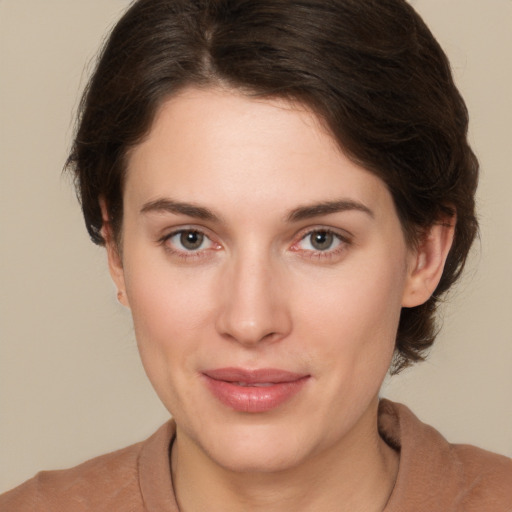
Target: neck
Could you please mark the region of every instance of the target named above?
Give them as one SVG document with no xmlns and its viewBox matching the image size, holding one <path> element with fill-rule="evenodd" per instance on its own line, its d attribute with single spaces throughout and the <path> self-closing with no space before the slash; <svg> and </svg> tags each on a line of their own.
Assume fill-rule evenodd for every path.
<svg viewBox="0 0 512 512">
<path fill-rule="evenodd" d="M 253 511 L 278 512 L 290 511 L 303 512 L 314 510 L 345 512 L 382 512 L 389 498 L 398 472 L 398 455 L 380 438 L 377 428 L 377 398 L 365 417 L 337 445 L 326 451 L 316 454 L 296 467 L 277 472 L 267 473 L 234 472 L 219 466 L 185 436 L 180 436 L 179 428 L 173 448 L 171 463 L 174 489 L 181 512 L 195 512 L 203 510 L 229 512 Z"/>
</svg>

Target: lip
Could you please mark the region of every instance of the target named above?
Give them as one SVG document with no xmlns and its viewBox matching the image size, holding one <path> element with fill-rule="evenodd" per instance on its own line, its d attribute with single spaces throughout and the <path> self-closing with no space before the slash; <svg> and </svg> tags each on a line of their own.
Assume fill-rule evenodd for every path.
<svg viewBox="0 0 512 512">
<path fill-rule="evenodd" d="M 279 369 L 268 368 L 249 370 L 238 368 L 220 368 L 205 371 L 202 373 L 209 391 L 223 404 L 239 412 L 254 413 L 267 412 L 280 406 L 289 400 L 300 391 L 310 376 L 306 374 L 300 374 Z"/>
</svg>

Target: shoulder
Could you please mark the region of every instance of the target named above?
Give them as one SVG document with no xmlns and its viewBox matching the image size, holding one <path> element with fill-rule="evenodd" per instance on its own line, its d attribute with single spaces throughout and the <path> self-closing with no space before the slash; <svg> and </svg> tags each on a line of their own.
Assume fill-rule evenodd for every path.
<svg viewBox="0 0 512 512">
<path fill-rule="evenodd" d="M 438 431 L 422 422 L 406 407 L 383 399 L 380 404 L 379 419 L 379 426 L 382 437 L 392 446 L 400 452 L 400 460 L 399 473 L 388 511 L 413 509 L 417 511 L 437 510 L 507 512 L 512 512 L 512 459 L 468 445 L 450 444 Z"/>
<path fill-rule="evenodd" d="M 134 511 L 143 510 L 140 486 L 140 458 L 146 456 L 149 448 L 155 443 L 155 439 L 161 442 L 170 435 L 168 425 L 164 425 L 146 441 L 91 459 L 75 467 L 63 470 L 41 472 L 28 481 L 0 496 L 0 511 L 5 512 L 41 512 L 61 510 L 68 512 L 78 512 L 94 510 L 96 512 L 109 512 L 113 510 Z"/>
<path fill-rule="evenodd" d="M 507 505 L 506 512 L 512 512 L 512 459 L 468 445 L 450 445 L 453 464 L 459 468 L 461 487 L 463 491 L 460 501 L 468 505 L 479 504 L 487 506 L 489 510 L 500 510 L 492 506 Z"/>
<path fill-rule="evenodd" d="M 0 497 L 0 510 L 7 512 L 14 511 L 19 512 L 61 510 L 71 511 L 94 510 L 105 510 L 105 503 L 111 503 L 113 499 L 122 496 L 130 500 L 137 499 L 137 461 L 142 442 L 127 448 L 97 457 L 70 469 L 53 471 L 44 471 L 39 473 L 31 479 Z"/>
</svg>

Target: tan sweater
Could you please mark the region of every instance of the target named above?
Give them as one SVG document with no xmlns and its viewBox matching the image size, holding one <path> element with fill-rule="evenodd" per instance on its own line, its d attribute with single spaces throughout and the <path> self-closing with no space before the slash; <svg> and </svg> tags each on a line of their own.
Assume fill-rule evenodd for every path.
<svg viewBox="0 0 512 512">
<path fill-rule="evenodd" d="M 436 430 L 420 422 L 405 406 L 382 399 L 379 410 L 379 428 L 382 436 L 391 446 L 400 451 L 400 463 L 397 481 L 389 502 L 384 512 L 512 512 L 512 459 L 469 446 L 449 444 Z M 0 496 L 0 512 L 80 512 L 84 511 L 105 512 L 178 512 L 171 481 L 169 462 L 169 450 L 174 434 L 174 424 L 171 420 L 145 441 L 115 452 L 98 457 L 73 468 L 60 471 L 42 472 L 18 487 Z"/>
</svg>

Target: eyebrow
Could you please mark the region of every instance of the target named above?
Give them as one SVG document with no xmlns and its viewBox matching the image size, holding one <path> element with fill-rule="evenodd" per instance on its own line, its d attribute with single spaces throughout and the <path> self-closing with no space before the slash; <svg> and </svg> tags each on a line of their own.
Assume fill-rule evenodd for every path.
<svg viewBox="0 0 512 512">
<path fill-rule="evenodd" d="M 220 220 L 210 209 L 189 203 L 180 202 L 165 198 L 161 198 L 147 203 L 141 208 L 140 212 L 144 214 L 153 212 L 158 213 L 166 213 L 179 214 L 204 220 L 215 222 Z"/>
<path fill-rule="evenodd" d="M 295 222 L 305 220 L 324 215 L 332 214 L 347 211 L 360 211 L 374 218 L 374 214 L 373 211 L 363 204 L 357 201 L 346 199 L 322 202 L 306 206 L 302 206 L 294 209 L 288 214 L 287 219 L 288 222 Z"/>
<path fill-rule="evenodd" d="M 357 201 L 346 199 L 341 200 L 327 201 L 298 207 L 290 211 L 286 217 L 286 221 L 291 223 L 309 219 L 316 217 L 347 211 L 360 211 L 374 218 L 374 213 L 365 205 Z M 213 222 L 220 222 L 220 217 L 213 213 L 210 209 L 190 203 L 176 201 L 168 198 L 160 198 L 144 204 L 140 211 L 143 214 L 155 212 L 156 213 L 169 213 L 183 215 Z"/>
</svg>

